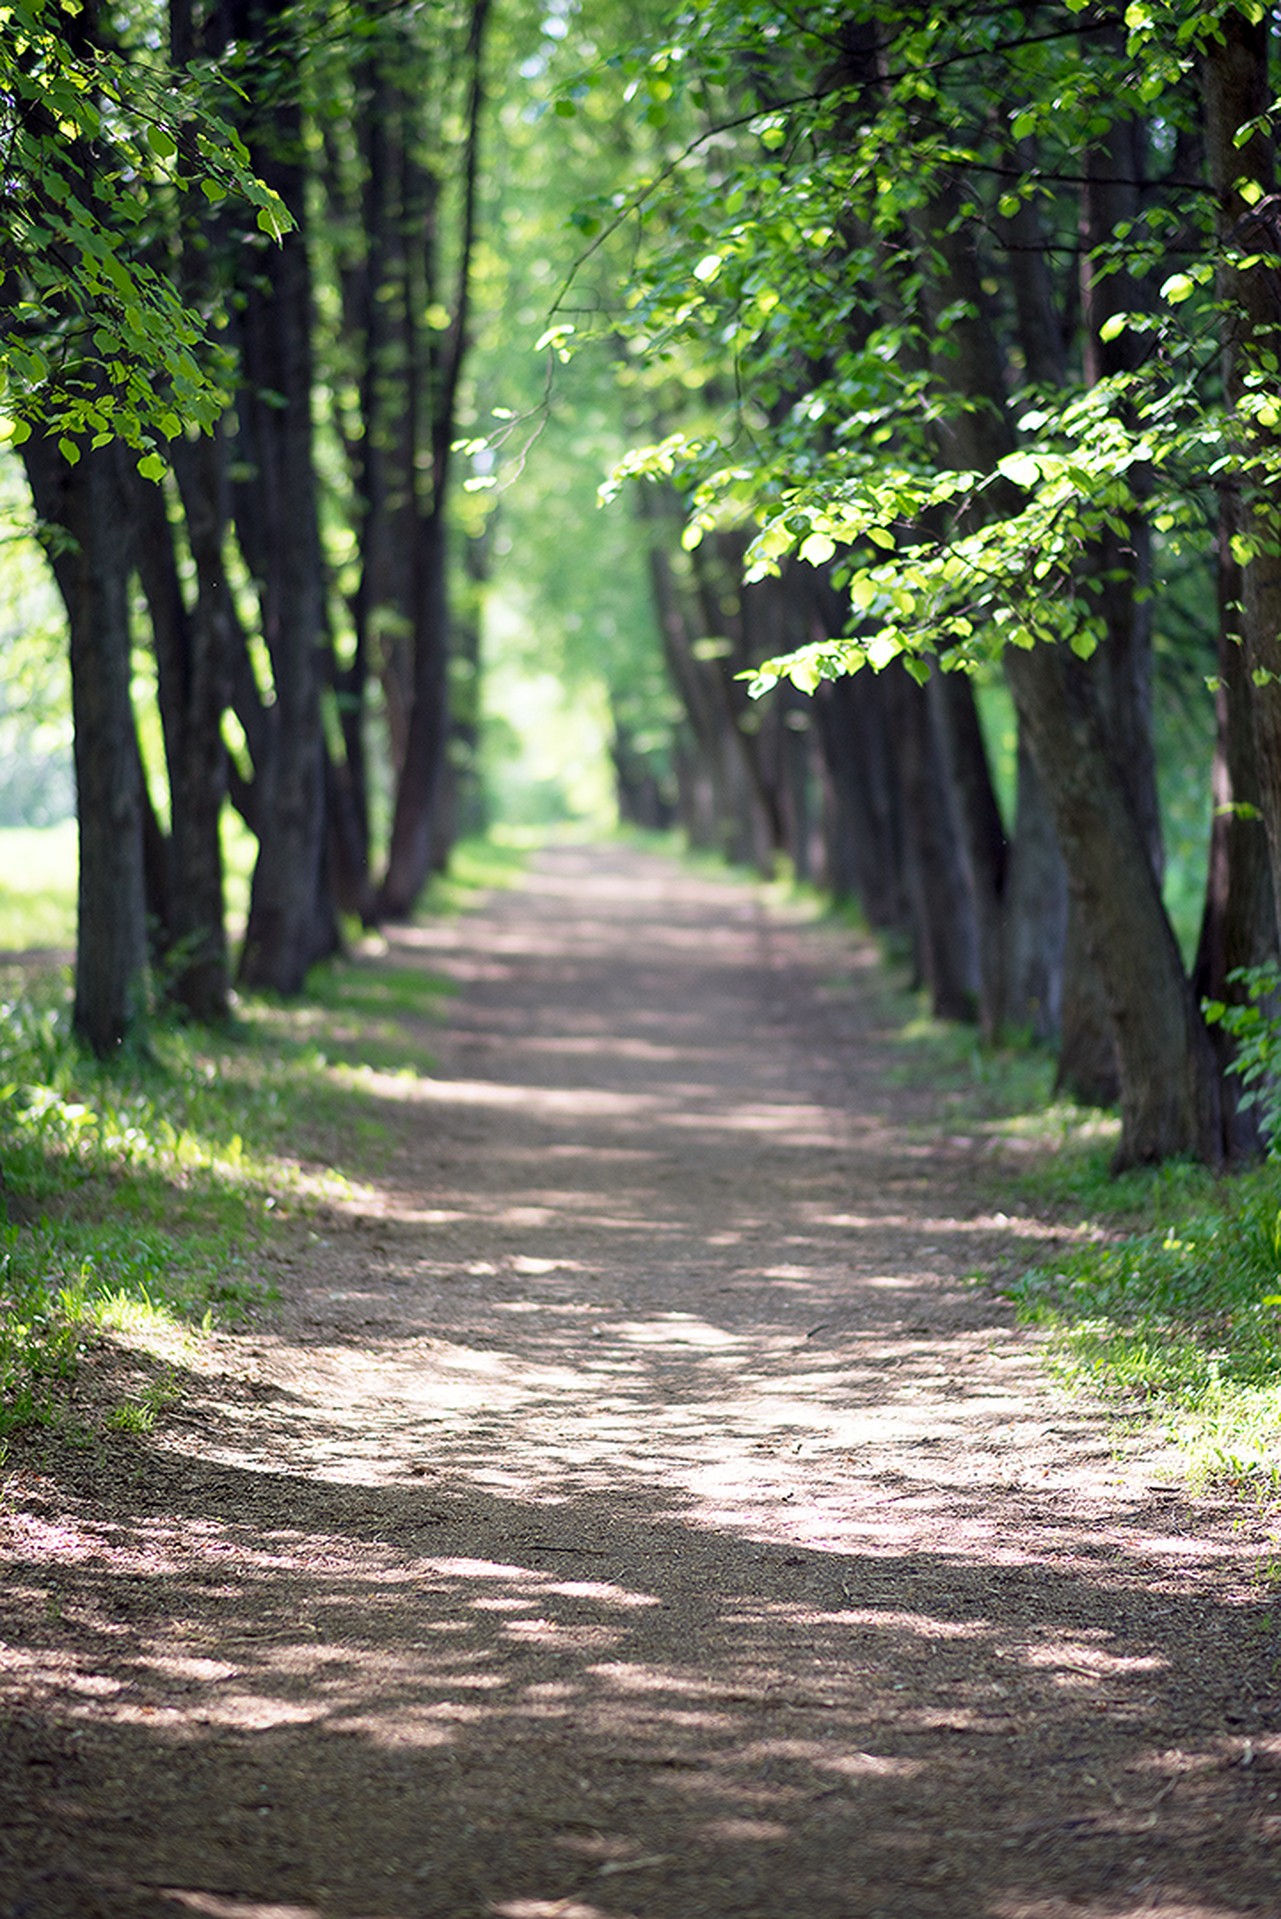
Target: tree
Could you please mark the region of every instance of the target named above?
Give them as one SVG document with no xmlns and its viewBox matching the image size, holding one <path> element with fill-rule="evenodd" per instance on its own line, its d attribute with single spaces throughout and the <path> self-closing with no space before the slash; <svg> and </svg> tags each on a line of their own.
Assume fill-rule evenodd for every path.
<svg viewBox="0 0 1281 1919">
<path fill-rule="evenodd" d="M 159 448 L 191 427 L 207 431 L 223 406 L 225 359 L 211 346 L 203 316 L 185 302 L 173 278 L 155 263 L 156 238 L 171 218 L 174 195 L 201 183 L 211 198 L 236 193 L 255 206 L 264 227 L 278 233 L 286 218 L 275 196 L 255 178 L 242 143 L 212 109 L 200 75 L 177 76 L 134 48 L 130 58 L 113 43 L 103 10 L 91 3 L 72 12 L 32 0 L 9 9 L 0 66 L 4 102 L 8 217 L 0 259 L 0 392 L 10 444 L 21 447 L 69 619 L 80 842 L 80 892 L 75 1024 L 94 1050 L 107 1054 L 122 1040 L 145 1000 L 146 938 L 143 839 L 146 810 L 130 694 L 129 582 L 134 559 L 130 500 L 165 471 Z M 128 471 L 120 447 L 135 449 L 138 479 Z"/>
<path fill-rule="evenodd" d="M 450 689 L 450 520 L 465 366 L 473 332 L 473 284 L 481 211 L 489 0 L 426 17 L 405 10 L 370 10 L 364 40 L 338 94 L 349 110 L 324 122 L 333 263 L 340 294 L 330 353 L 354 400 L 339 422 L 351 492 L 345 509 L 359 537 L 358 579 L 352 598 L 350 657 L 335 671 L 360 856 L 369 865 L 369 833 L 363 737 L 372 678 L 381 682 L 389 728 L 393 782 L 390 834 L 383 874 L 376 885 L 361 873 L 350 889 L 367 917 L 404 918 L 446 850 Z"/>
<path fill-rule="evenodd" d="M 1160 897 L 1154 839 L 1146 681 L 1149 528 L 1171 545 L 1204 527 L 1204 448 L 1226 445 L 1187 303 L 1209 271 L 1206 222 L 1188 219 L 1183 181 L 1195 130 L 1191 66 L 1213 18 L 1201 10 L 1130 8 L 1125 35 L 1112 15 L 1049 7 L 1034 18 L 985 11 L 923 16 L 811 6 L 800 20 L 765 5 L 676 22 L 663 51 L 629 55 L 637 86 L 678 97 L 705 120 L 665 172 L 638 185 L 634 208 L 667 202 L 684 240 L 642 258 L 624 325 L 661 356 L 730 342 L 736 361 L 735 403 L 717 427 L 655 444 L 627 464 L 683 488 L 692 545 L 734 521 L 755 523 L 745 577 L 768 577 L 794 556 L 832 574 L 849 607 L 846 628 L 766 663 L 757 691 L 788 681 L 810 691 L 828 677 L 899 661 L 924 684 L 947 739 L 975 902 L 1002 900 L 1004 855 L 988 799 L 957 754 L 974 735 L 968 700 L 949 697 L 948 676 L 1002 657 L 1104 992 L 1120 1063 L 1124 1161 L 1188 1152 L 1217 1162 L 1225 1148 L 1218 1069 Z M 1070 282 L 1038 285 L 1024 255 L 1039 228 L 1086 267 L 1077 302 Z M 1061 373 L 1034 365 L 1047 322 L 1076 310 Z M 979 942 L 987 994 L 998 981 L 1005 943 L 989 933 Z M 1144 180 L 1143 126 L 1154 128 L 1155 177 Z M 1191 271 L 1169 272 L 1174 246 L 1195 248 Z M 1031 370 L 1041 390 L 1018 393 Z"/>
</svg>

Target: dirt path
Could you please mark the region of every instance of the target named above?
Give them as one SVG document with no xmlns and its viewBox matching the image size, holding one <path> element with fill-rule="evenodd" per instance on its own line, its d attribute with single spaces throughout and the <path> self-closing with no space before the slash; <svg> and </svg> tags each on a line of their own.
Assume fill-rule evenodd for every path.
<svg viewBox="0 0 1281 1919">
<path fill-rule="evenodd" d="M 1281 1706 L 1273 1620 L 1257 1588 L 1258 1539 L 1210 1502 L 1184 1499 L 1139 1451 L 1118 1460 L 1099 1424 L 1053 1395 L 1005 1311 L 960 1278 L 1047 1228 L 1000 1213 L 1000 1173 L 974 1142 L 930 1133 L 930 1095 L 896 1083 L 862 955 L 815 929 L 769 921 L 746 889 L 690 876 L 648 854 L 560 849 L 541 855 L 525 886 L 463 921 L 403 935 L 398 951 L 460 981 L 432 1080 L 389 1075 L 382 1090 L 399 1145 L 377 1196 L 355 1195 L 284 1277 L 286 1309 L 269 1331 L 211 1342 L 182 1409 L 106 1474 L 91 1455 L 12 1474 L 2 1521 L 0 1903 L 1 1919 L 826 1919 L 1206 1919 L 1281 1911 Z"/>
</svg>

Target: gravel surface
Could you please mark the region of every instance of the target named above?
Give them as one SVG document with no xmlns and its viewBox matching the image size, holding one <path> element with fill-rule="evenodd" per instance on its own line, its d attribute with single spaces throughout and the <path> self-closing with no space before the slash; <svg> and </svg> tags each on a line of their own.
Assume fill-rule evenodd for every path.
<svg viewBox="0 0 1281 1919">
<path fill-rule="evenodd" d="M 147 1436 L 13 1449 L 0 1518 L 0 1916 L 21 1919 L 1129 1919 L 1281 1914 L 1281 1724 L 1277 1634 L 1261 1572 L 1266 1520 L 1181 1490 L 1166 1461 L 1047 1385 L 1034 1343 L 969 1275 L 1052 1247 L 1056 1228 L 1021 1209 L 1001 1159 L 980 1135 L 946 1132 L 937 1097 L 902 1073 L 872 955 L 853 937 L 765 911 L 753 891 L 638 851 L 560 847 L 541 853 L 521 886 L 461 920 L 397 933 L 393 956 L 456 979 L 431 1078 L 388 1073 L 376 1089 L 394 1143 L 381 1181 L 315 1217 L 273 1274 L 285 1301 L 266 1327 L 208 1339 L 184 1360 L 184 1395 Z"/>
</svg>

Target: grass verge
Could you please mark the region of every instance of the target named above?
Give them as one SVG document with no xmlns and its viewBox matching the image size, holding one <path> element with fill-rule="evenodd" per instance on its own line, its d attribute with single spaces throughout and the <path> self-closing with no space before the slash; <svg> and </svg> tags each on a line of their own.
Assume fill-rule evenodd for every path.
<svg viewBox="0 0 1281 1919">
<path fill-rule="evenodd" d="M 1052 1264 L 1031 1269 L 1003 1287 L 1024 1320 L 1049 1334 L 1052 1366 L 1068 1384 L 1087 1384 L 1111 1402 L 1122 1417 L 1138 1415 L 1160 1427 L 1184 1455 L 1193 1482 L 1223 1479 L 1276 1491 L 1281 1485 L 1281 1167 L 1275 1162 L 1231 1178 L 1216 1178 L 1202 1167 L 1170 1166 L 1109 1181 L 1102 1156 L 1068 1154 L 1063 1165 L 1043 1167 L 1029 1184 L 1032 1197 L 1072 1210 L 1092 1238 Z"/>
<path fill-rule="evenodd" d="M 75 1378 L 88 1345 L 106 1338 L 169 1357 L 198 1329 L 246 1324 L 272 1303 L 273 1254 L 317 1208 L 348 1201 L 384 1162 L 395 1126 L 396 1079 L 430 1072 L 432 1036 L 448 987 L 407 950 L 366 945 L 348 959 L 315 971 L 302 1001 L 246 1000 L 227 1031 L 156 1023 L 107 1065 L 81 1051 L 69 1030 L 67 970 L 26 964 L 0 967 L 0 1164 L 6 1220 L 0 1226 L 0 1437 L 75 1412 Z M 436 892 L 436 905 L 459 909 L 519 870 L 518 853 L 468 845 Z M 145 1432 L 175 1387 L 163 1367 L 144 1391 L 105 1409 L 105 1424 Z"/>
<path fill-rule="evenodd" d="M 1046 1216 L 1065 1226 L 1070 1244 L 1049 1263 L 986 1280 L 1012 1301 L 1022 1321 L 1046 1334 L 1050 1368 L 1068 1389 L 1086 1388 L 1112 1406 L 1120 1422 L 1144 1421 L 1179 1449 L 1193 1484 L 1227 1481 L 1273 1494 L 1281 1487 L 1281 1164 L 1277 1160 L 1227 1178 L 1195 1164 L 1174 1163 L 1115 1176 L 1109 1169 L 1119 1129 L 1116 1118 L 1052 1095 L 1052 1062 L 1036 1049 L 985 1049 L 969 1029 L 944 1026 L 916 1015 L 899 1027 L 904 1078 L 929 1084 L 949 1127 L 988 1137 L 1018 1152 L 1022 1170 L 1001 1176 L 1001 1204 Z"/>
</svg>

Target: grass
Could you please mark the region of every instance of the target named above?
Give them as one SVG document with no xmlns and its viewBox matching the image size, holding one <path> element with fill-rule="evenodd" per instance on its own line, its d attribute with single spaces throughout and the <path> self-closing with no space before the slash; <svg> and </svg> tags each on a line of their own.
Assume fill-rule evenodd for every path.
<svg viewBox="0 0 1281 1919">
<path fill-rule="evenodd" d="M 495 828 L 489 835 L 459 841 L 451 855 L 448 873 L 432 877 L 420 907 L 423 914 L 431 917 L 465 910 L 487 891 L 514 884 L 527 863 L 530 852 L 550 836 L 545 831 Z"/>
<path fill-rule="evenodd" d="M 1138 1413 L 1157 1424 L 1184 1453 L 1193 1480 L 1224 1479 L 1281 1487 L 1281 1164 L 1274 1163 L 1231 1178 L 1218 1179 L 1200 1167 L 1165 1167 L 1102 1185 L 1099 1168 L 1078 1165 L 1059 1179 L 1051 1168 L 1034 1182 L 1042 1198 L 1066 1200 L 1091 1190 L 1094 1203 L 1072 1209 L 1096 1236 L 1050 1266 L 1032 1269 L 1005 1287 L 1024 1320 L 1049 1332 L 1054 1365 L 1065 1380 L 1099 1389 L 1124 1415 Z"/>
<path fill-rule="evenodd" d="M 923 1012 L 921 998 L 894 985 L 892 967 L 882 990 L 882 1017 L 897 1040 L 897 1083 L 929 1089 L 931 1135 L 938 1127 L 1015 1146 L 1022 1169 L 1010 1177 L 1010 1157 L 1002 1155 L 998 1204 L 1061 1221 L 1075 1243 L 1050 1264 L 1015 1273 L 977 1276 L 1011 1298 L 1022 1321 L 1046 1334 L 1049 1363 L 1062 1384 L 1103 1397 L 1126 1425 L 1141 1419 L 1181 1450 L 1192 1483 L 1229 1482 L 1272 1498 L 1281 1487 L 1281 1159 L 1227 1178 L 1185 1162 L 1113 1175 L 1110 1168 L 1120 1129 L 1115 1114 L 1083 1108 L 1053 1092 L 1054 1060 L 1046 1051 L 1029 1045 L 985 1046 L 972 1028 L 935 1021 Z"/>
<path fill-rule="evenodd" d="M 1120 1125 L 1115 1117 L 1052 1095 L 1053 1061 L 1036 1048 L 985 1048 L 969 1028 L 945 1026 L 916 1014 L 898 1026 L 901 1081 L 929 1086 L 949 1128 L 1014 1144 L 1024 1157 L 1023 1171 L 1002 1175 L 1001 1203 L 1060 1221 L 1075 1243 L 1048 1265 L 980 1279 L 1012 1299 L 1021 1320 L 1046 1334 L 1050 1368 L 1069 1389 L 1088 1389 L 1112 1405 L 1120 1421 L 1145 1421 L 1180 1449 L 1192 1482 L 1228 1481 L 1272 1492 L 1281 1486 L 1281 1161 L 1227 1177 L 1199 1165 L 1176 1163 L 1114 1175 L 1110 1169 Z"/>
<path fill-rule="evenodd" d="M 155 1022 L 108 1064 L 80 1050 L 70 1032 L 67 969 L 46 964 L 0 966 L 0 1159 L 7 1224 L 0 1225 L 0 1436 L 67 1416 L 85 1349 L 106 1337 L 165 1356 L 202 1327 L 246 1325 L 272 1305 L 273 1252 L 317 1207 L 347 1199 L 385 1160 L 391 1128 L 386 1118 L 387 1075 L 430 1071 L 430 1037 L 448 987 L 421 966 L 368 942 L 351 958 L 314 971 L 303 1001 L 245 1000 L 226 1031 Z M 516 850 L 462 847 L 453 873 L 434 887 L 437 906 L 457 910 L 518 870 Z M 164 1368 L 143 1392 L 132 1392 L 106 1413 L 106 1424 L 125 1432 L 145 1433 L 177 1386 Z M 10 926 L 0 905 L 0 945 Z"/>
<path fill-rule="evenodd" d="M 75 935 L 77 842 L 74 820 L 48 828 L 0 828 L 0 949 L 23 951 L 30 949 L 71 950 Z"/>
</svg>

